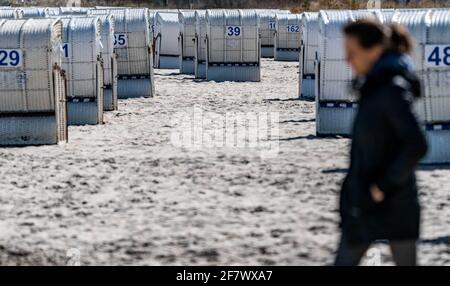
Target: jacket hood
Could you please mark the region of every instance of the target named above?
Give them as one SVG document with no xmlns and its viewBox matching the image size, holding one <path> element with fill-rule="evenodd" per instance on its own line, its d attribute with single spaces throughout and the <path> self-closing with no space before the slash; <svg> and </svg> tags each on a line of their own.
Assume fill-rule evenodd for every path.
<svg viewBox="0 0 450 286">
<path fill-rule="evenodd" d="M 385 52 L 364 79 L 357 79 L 355 88 L 359 90 L 363 94 L 367 91 L 373 90 L 379 87 L 392 83 L 396 77 L 400 76 L 408 85 L 407 89 L 417 98 L 421 96 L 422 93 L 420 81 L 415 73 L 415 69 L 412 58 L 408 55 L 394 52 Z"/>
<path fill-rule="evenodd" d="M 414 64 L 412 59 L 409 55 L 392 52 L 386 52 L 378 61 L 374 66 L 367 76 L 368 77 L 375 76 L 378 74 L 388 70 L 402 72 L 407 72 L 412 73 L 415 69 Z"/>
</svg>

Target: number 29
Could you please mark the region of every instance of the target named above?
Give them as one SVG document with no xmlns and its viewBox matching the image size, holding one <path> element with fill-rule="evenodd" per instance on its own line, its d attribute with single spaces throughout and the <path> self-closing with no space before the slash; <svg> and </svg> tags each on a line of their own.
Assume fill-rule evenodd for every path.
<svg viewBox="0 0 450 286">
<path fill-rule="evenodd" d="M 0 66 L 7 66 L 16 67 L 20 65 L 21 61 L 20 53 L 18 51 L 14 50 L 9 50 L 11 51 L 5 50 L 0 50 Z"/>
</svg>

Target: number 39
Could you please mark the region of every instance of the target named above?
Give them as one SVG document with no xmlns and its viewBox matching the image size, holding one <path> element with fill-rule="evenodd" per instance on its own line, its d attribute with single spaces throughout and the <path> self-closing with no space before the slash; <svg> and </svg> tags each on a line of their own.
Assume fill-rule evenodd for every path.
<svg viewBox="0 0 450 286">
<path fill-rule="evenodd" d="M 231 27 L 227 27 L 228 33 L 227 35 L 230 36 L 240 36 L 241 34 L 241 28 L 236 26 L 236 27 L 229 26 Z"/>
<path fill-rule="evenodd" d="M 0 67 L 17 67 L 21 65 L 21 52 L 17 50 L 1 50 L 0 48 Z"/>
</svg>

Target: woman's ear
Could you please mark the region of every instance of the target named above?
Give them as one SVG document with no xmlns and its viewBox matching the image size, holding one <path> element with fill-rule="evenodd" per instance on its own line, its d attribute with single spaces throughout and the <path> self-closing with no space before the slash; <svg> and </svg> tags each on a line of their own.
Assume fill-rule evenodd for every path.
<svg viewBox="0 0 450 286">
<path fill-rule="evenodd" d="M 378 61 L 381 57 L 385 51 L 385 50 L 384 46 L 380 45 L 375 45 L 377 46 L 372 47 L 369 52 L 371 60 L 374 63 Z"/>
</svg>

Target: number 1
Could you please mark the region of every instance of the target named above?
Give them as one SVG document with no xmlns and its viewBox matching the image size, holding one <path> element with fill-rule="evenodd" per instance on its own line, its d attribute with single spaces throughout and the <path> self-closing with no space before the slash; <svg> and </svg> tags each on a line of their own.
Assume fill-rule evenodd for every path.
<svg viewBox="0 0 450 286">
<path fill-rule="evenodd" d="M 64 57 L 66 58 L 70 57 L 69 56 L 68 44 L 63 44 Z"/>
</svg>

